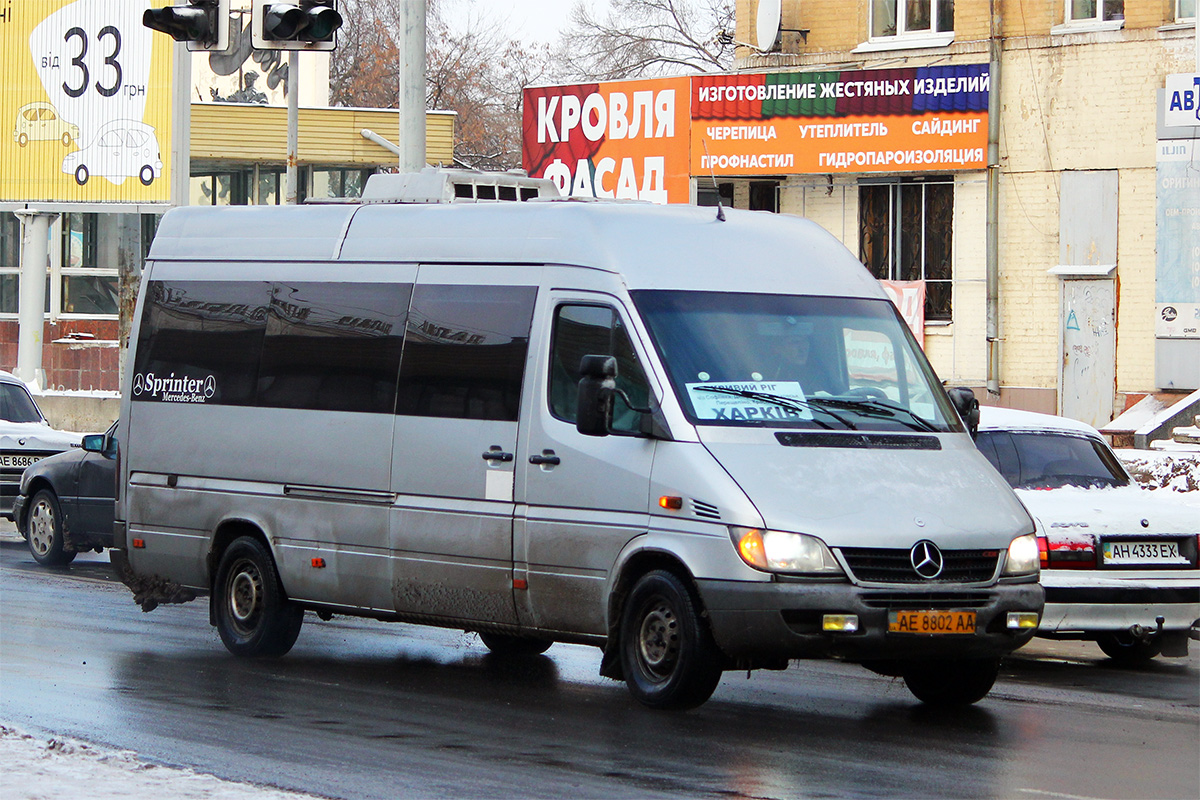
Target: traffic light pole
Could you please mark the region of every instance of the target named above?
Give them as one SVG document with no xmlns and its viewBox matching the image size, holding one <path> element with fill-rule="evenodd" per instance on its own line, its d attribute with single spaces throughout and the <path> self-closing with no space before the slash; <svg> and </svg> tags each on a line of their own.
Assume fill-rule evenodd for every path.
<svg viewBox="0 0 1200 800">
<path fill-rule="evenodd" d="M 298 204 L 298 74 L 298 51 L 290 49 L 288 57 L 288 66 L 286 87 L 287 101 L 287 143 L 285 204 Z"/>
<path fill-rule="evenodd" d="M 426 166 L 426 116 L 425 111 L 426 89 L 426 0 L 402 0 L 402 41 L 400 47 L 400 82 L 399 91 L 400 141 L 401 155 L 399 161 L 400 172 L 418 172 Z"/>
</svg>

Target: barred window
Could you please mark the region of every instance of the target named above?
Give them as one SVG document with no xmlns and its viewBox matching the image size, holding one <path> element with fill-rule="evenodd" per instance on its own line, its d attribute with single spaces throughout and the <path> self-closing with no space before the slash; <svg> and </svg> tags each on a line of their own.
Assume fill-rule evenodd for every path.
<svg viewBox="0 0 1200 800">
<path fill-rule="evenodd" d="M 930 321 L 950 321 L 952 317 L 952 277 L 953 182 L 946 180 L 862 184 L 859 191 L 860 259 L 875 277 L 882 280 L 926 281 L 925 320 Z"/>
</svg>

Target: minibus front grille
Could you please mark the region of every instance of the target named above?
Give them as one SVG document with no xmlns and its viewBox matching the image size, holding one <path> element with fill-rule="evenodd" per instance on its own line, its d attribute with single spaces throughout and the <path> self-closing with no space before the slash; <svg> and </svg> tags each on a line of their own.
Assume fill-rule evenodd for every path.
<svg viewBox="0 0 1200 800">
<path fill-rule="evenodd" d="M 995 575 L 999 557 L 999 550 L 942 550 L 943 568 L 934 578 L 925 578 L 914 569 L 910 549 L 874 548 L 841 548 L 840 552 L 853 577 L 861 582 L 914 584 L 929 583 L 974 583 L 991 581 Z"/>
<path fill-rule="evenodd" d="M 696 516 L 708 519 L 720 520 L 721 516 L 718 506 L 694 499 L 692 499 L 692 504 L 693 512 Z"/>
<path fill-rule="evenodd" d="M 986 607 L 991 600 L 986 593 L 970 592 L 866 592 L 861 597 L 862 603 L 868 607 L 893 610 L 918 608 L 923 609 L 979 608 Z"/>
</svg>

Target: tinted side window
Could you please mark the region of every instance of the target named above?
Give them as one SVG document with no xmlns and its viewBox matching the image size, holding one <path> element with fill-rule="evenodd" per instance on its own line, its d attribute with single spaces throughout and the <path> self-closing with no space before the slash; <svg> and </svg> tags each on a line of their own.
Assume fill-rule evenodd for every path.
<svg viewBox="0 0 1200 800">
<path fill-rule="evenodd" d="M 1011 435 L 1006 431 L 988 431 L 979 433 L 976 444 L 978 448 L 1010 485 L 1015 488 L 1021 484 L 1021 463 L 1016 449 L 1013 444 Z"/>
<path fill-rule="evenodd" d="M 627 331 L 620 317 L 610 306 L 562 305 L 556 312 L 551 350 L 549 389 L 550 410 L 554 416 L 568 422 L 576 420 L 580 361 L 586 355 L 614 355 L 618 362 L 617 387 L 625 392 L 633 405 L 644 408 L 649 405 L 649 386 Z M 640 415 L 618 397 L 614 406 L 612 429 L 616 431 L 637 432 L 640 427 Z"/>
<path fill-rule="evenodd" d="M 418 285 L 414 291 L 402 355 L 396 413 L 403 415 L 517 421 L 536 287 Z"/>
<path fill-rule="evenodd" d="M 988 432 L 980 432 L 977 437 L 976 442 L 977 448 L 997 472 L 1001 471 L 999 458 L 994 441 L 996 434 Z"/>
<path fill-rule="evenodd" d="M 402 284 L 318 283 L 279 283 L 273 284 L 258 382 L 258 405 L 271 407 L 383 413 L 393 412 L 404 326 L 412 286 Z"/>
<path fill-rule="evenodd" d="M 152 281 L 148 286 L 134 369 L 133 400 L 175 402 L 201 402 L 231 405 L 250 405 L 254 402 L 259 362 L 266 326 L 270 287 L 267 282 Z"/>
</svg>

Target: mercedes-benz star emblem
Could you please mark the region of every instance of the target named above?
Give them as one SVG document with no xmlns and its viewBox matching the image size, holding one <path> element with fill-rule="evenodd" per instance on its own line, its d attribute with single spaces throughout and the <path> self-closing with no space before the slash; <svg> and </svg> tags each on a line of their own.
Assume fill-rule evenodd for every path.
<svg viewBox="0 0 1200 800">
<path fill-rule="evenodd" d="M 924 540 L 914 545 L 910 552 L 910 560 L 916 573 L 926 579 L 934 579 L 943 571 L 943 556 L 938 547 L 930 541 Z"/>
</svg>

